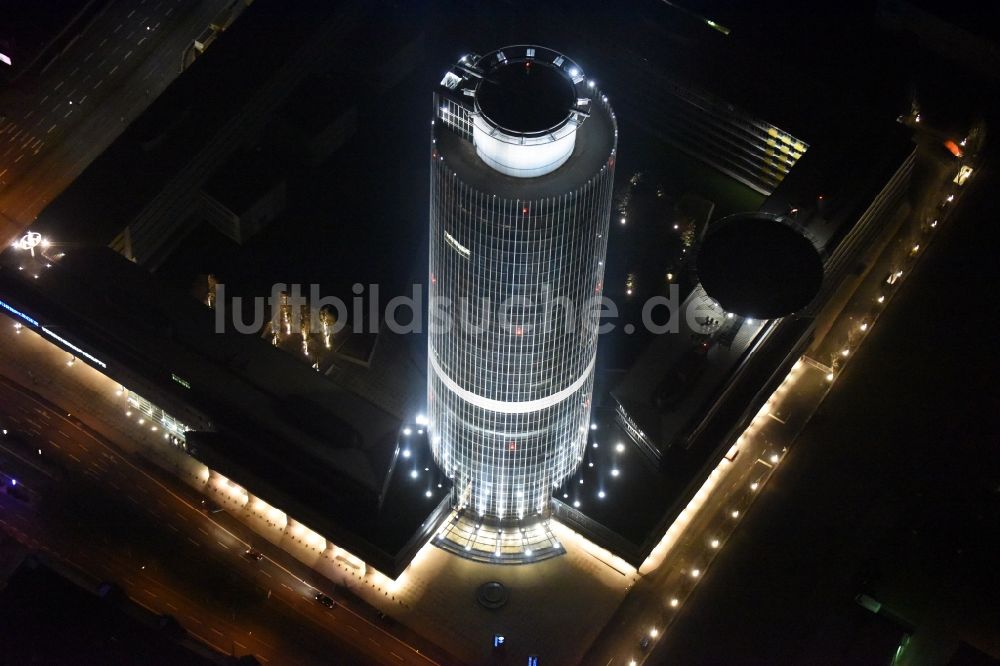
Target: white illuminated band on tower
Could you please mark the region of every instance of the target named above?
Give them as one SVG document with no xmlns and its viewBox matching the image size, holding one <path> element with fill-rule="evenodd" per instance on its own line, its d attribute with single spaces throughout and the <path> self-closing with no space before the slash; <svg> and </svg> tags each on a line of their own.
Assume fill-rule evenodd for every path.
<svg viewBox="0 0 1000 666">
<path fill-rule="evenodd" d="M 527 414 L 545 409 L 556 405 L 567 399 L 584 386 L 591 377 L 596 361 L 596 356 L 593 357 L 584 372 L 570 385 L 554 394 L 541 398 L 529 401 L 504 401 L 487 398 L 476 394 L 463 388 L 445 373 L 433 355 L 429 355 L 429 363 L 435 374 L 447 388 L 464 400 L 472 405 L 495 412 L 510 414 Z"/>
</svg>

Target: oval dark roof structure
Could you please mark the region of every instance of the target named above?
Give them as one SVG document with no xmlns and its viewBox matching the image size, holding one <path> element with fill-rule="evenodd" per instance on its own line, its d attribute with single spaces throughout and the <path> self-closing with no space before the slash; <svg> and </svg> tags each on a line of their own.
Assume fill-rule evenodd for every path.
<svg viewBox="0 0 1000 666">
<path fill-rule="evenodd" d="M 815 245 L 791 219 L 762 213 L 741 213 L 724 218 L 710 226 L 697 255 L 697 272 L 705 292 L 727 311 L 741 316 L 768 319 L 785 316 L 801 309 L 810 303 L 819 290 L 823 277 L 823 261 Z"/>
<path fill-rule="evenodd" d="M 564 72 L 548 63 L 538 60 L 512 61 L 499 64 L 486 73 L 477 90 L 477 101 L 484 116 L 496 125 L 512 132 L 528 134 L 544 132 L 558 126 L 567 119 L 576 101 L 574 83 Z"/>
</svg>

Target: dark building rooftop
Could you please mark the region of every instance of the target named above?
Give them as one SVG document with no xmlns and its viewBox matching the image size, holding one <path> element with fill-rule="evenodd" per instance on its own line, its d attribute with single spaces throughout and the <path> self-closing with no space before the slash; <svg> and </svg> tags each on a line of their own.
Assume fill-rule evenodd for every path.
<svg viewBox="0 0 1000 666">
<path fill-rule="evenodd" d="M 378 390 L 354 391 L 355 376 L 339 374 L 337 382 L 255 335 L 236 334 L 229 321 L 217 322 L 215 313 L 183 293 L 176 292 L 108 248 L 75 247 L 36 280 L 18 270 L 19 260 L 9 251 L 0 256 L 0 287 L 6 300 L 108 365 L 100 370 L 202 433 L 191 433 L 189 449 L 194 457 L 389 575 L 399 573 L 434 526 L 434 512 L 447 496 L 449 484 L 432 465 L 426 439 L 402 440 L 411 449 L 400 463 L 398 443 L 407 416 L 414 417 L 424 387 L 402 366 L 391 366 L 397 377 L 392 404 L 376 403 Z M 374 365 L 353 372 L 380 371 Z"/>
<path fill-rule="evenodd" d="M 809 239 L 787 219 L 758 213 L 734 215 L 712 224 L 697 253 L 698 276 L 707 294 L 718 302 L 727 311 L 746 317 L 770 319 L 787 315 L 806 307 L 819 290 L 823 279 L 823 264 L 818 250 Z"/>
<path fill-rule="evenodd" d="M 194 197 L 199 186 L 227 157 L 252 141 L 299 81 L 328 64 L 333 53 L 312 54 L 317 40 L 348 31 L 362 12 L 352 3 L 326 3 L 315 0 L 299 0 L 291 7 L 278 2 L 256 1 L 237 21 L 125 130 L 123 134 L 41 213 L 36 226 L 54 237 L 88 243 L 110 243 L 128 225 L 145 215 L 145 231 L 134 229 L 132 241 L 135 246 L 163 244 L 163 223 L 148 224 L 149 219 L 165 219 L 168 227 L 176 222 L 177 202 Z"/>
</svg>

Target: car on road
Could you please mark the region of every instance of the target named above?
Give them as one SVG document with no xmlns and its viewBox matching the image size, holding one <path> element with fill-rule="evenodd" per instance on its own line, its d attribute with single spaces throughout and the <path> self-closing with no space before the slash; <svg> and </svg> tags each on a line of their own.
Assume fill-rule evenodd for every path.
<svg viewBox="0 0 1000 666">
<path fill-rule="evenodd" d="M 324 606 L 332 609 L 336 604 L 330 597 L 322 593 L 317 593 L 315 596 L 316 601 L 317 601 Z"/>
<path fill-rule="evenodd" d="M 200 505 L 201 511 L 207 515 L 210 514 L 214 514 L 223 511 L 223 508 L 218 505 L 210 499 L 202 499 Z"/>
<path fill-rule="evenodd" d="M 895 285 L 896 283 L 902 275 L 902 270 L 895 270 L 889 272 L 884 279 L 884 283 L 888 285 Z"/>
<path fill-rule="evenodd" d="M 250 560 L 255 561 L 259 561 L 263 559 L 263 554 L 259 551 L 252 548 L 247 548 L 244 552 L 244 557 Z"/>
</svg>

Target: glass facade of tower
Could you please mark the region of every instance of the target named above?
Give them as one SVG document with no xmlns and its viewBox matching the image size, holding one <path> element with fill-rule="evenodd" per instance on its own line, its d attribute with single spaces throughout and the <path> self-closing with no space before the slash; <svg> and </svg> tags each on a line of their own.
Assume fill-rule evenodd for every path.
<svg viewBox="0 0 1000 666">
<path fill-rule="evenodd" d="M 429 311 L 428 414 L 432 445 L 437 462 L 454 481 L 454 503 L 486 516 L 504 519 L 547 513 L 551 491 L 576 469 L 586 444 L 597 343 L 597 307 L 602 291 L 617 138 L 616 122 L 607 101 L 567 58 L 541 47 L 519 46 L 465 59 L 445 77 L 436 95 L 431 171 Z M 475 98 L 482 77 L 506 67 L 519 69 L 493 78 L 520 84 L 516 77 L 537 77 L 538 67 L 548 67 L 563 77 L 573 93 L 563 121 L 541 132 L 522 132 L 494 124 Z M 481 128 L 509 147 L 499 157 L 508 164 L 528 164 L 521 178 L 484 161 L 483 150 L 497 152 L 492 147 L 472 145 Z M 541 153 L 516 154 L 520 146 L 538 147 L 548 134 L 550 142 L 576 140 L 572 155 L 557 157 L 558 164 L 530 163 Z M 552 150 L 541 158 L 551 161 Z"/>
</svg>

